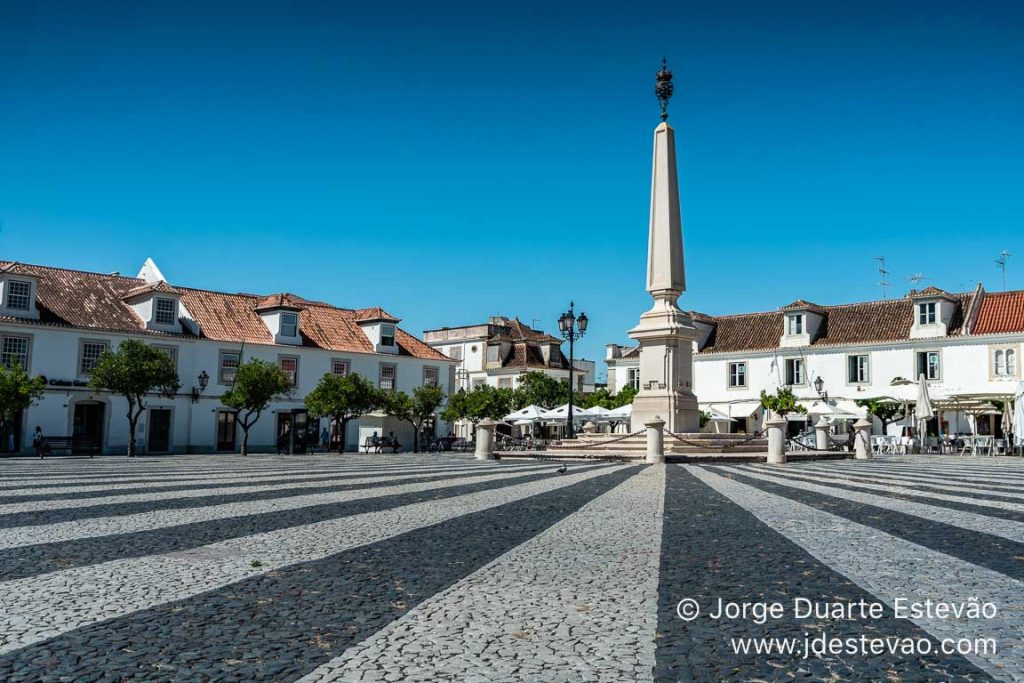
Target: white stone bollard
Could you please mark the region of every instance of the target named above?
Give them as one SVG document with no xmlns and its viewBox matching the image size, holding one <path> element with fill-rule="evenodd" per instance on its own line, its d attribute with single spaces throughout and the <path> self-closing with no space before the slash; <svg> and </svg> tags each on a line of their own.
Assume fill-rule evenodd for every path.
<svg viewBox="0 0 1024 683">
<path fill-rule="evenodd" d="M 785 439 L 785 430 L 787 423 L 786 419 L 772 418 L 766 422 L 766 426 L 768 435 L 768 450 L 767 463 L 772 464 L 786 464 Z"/>
<path fill-rule="evenodd" d="M 497 423 L 489 419 L 485 419 L 477 424 L 476 436 L 475 457 L 480 460 L 495 460 L 494 447 L 494 436 L 495 428 Z"/>
<path fill-rule="evenodd" d="M 816 450 L 821 451 L 825 451 L 829 450 L 829 437 L 828 432 L 830 424 L 826 416 L 822 415 L 817 424 L 815 424 L 815 436 Z"/>
<path fill-rule="evenodd" d="M 664 446 L 664 429 L 665 421 L 658 416 L 654 416 L 649 422 L 645 422 L 647 451 L 646 452 L 646 462 L 653 464 L 665 463 Z"/>
<path fill-rule="evenodd" d="M 598 432 L 598 426 L 592 421 L 587 421 L 583 426 L 582 430 L 586 435 L 591 436 Z"/>
<path fill-rule="evenodd" d="M 866 460 L 874 459 L 870 442 L 872 423 L 863 418 L 854 423 L 855 435 L 855 459 Z"/>
</svg>

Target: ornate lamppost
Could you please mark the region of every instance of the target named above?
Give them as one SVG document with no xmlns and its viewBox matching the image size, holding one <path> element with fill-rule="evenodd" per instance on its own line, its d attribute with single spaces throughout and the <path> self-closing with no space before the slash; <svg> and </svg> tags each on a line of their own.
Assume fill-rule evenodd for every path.
<svg viewBox="0 0 1024 683">
<path fill-rule="evenodd" d="M 585 334 L 588 324 L 588 319 L 585 313 L 581 312 L 577 318 L 574 311 L 574 302 L 570 302 L 570 309 L 561 315 L 558 322 L 563 338 L 569 342 L 569 381 L 567 427 L 566 438 L 574 439 L 573 406 L 573 393 L 575 377 L 574 356 L 574 342 L 579 339 Z"/>
</svg>

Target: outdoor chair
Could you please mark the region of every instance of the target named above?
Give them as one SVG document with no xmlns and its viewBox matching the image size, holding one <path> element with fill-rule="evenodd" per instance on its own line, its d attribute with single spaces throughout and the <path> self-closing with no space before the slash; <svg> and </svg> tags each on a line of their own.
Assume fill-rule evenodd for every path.
<svg viewBox="0 0 1024 683">
<path fill-rule="evenodd" d="M 994 438 L 991 436 L 980 436 L 975 439 L 974 455 L 986 455 L 990 456 L 993 455 L 993 444 Z"/>
</svg>

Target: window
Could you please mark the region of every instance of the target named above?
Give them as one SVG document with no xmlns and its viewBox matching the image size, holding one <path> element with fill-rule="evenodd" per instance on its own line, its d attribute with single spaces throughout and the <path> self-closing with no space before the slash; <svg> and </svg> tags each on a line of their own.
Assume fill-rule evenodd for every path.
<svg viewBox="0 0 1024 683">
<path fill-rule="evenodd" d="M 472 389 L 476 389 L 485 385 L 485 379 L 481 378 L 476 378 L 472 380 Z"/>
<path fill-rule="evenodd" d="M 240 362 L 240 354 L 235 352 L 221 352 L 219 362 L 219 383 L 223 385 L 233 385 Z"/>
<path fill-rule="evenodd" d="M 936 310 L 937 304 L 934 302 L 929 302 L 927 303 L 922 303 L 918 305 L 918 321 L 919 325 L 928 325 L 936 323 Z"/>
<path fill-rule="evenodd" d="M 20 366 L 23 370 L 28 370 L 29 338 L 25 337 L 9 336 L 4 336 L 2 340 L 2 347 L 0 347 L 0 363 L 8 369 L 12 368 L 16 365 Z"/>
<path fill-rule="evenodd" d="M 496 363 L 499 361 L 500 345 L 488 345 L 487 350 L 487 363 Z"/>
<path fill-rule="evenodd" d="M 395 325 L 381 325 L 381 340 L 380 342 L 381 346 L 390 347 L 395 346 Z"/>
<path fill-rule="evenodd" d="M 288 379 L 288 384 L 293 387 L 297 385 L 297 376 L 299 360 L 298 357 L 292 356 L 281 356 L 279 359 L 279 367 L 284 372 Z"/>
<path fill-rule="evenodd" d="M 162 325 L 175 325 L 177 321 L 177 307 L 176 303 L 173 299 L 157 298 L 155 301 L 155 315 L 154 319 L 155 323 Z"/>
<path fill-rule="evenodd" d="M 344 376 L 349 374 L 350 364 L 348 360 L 338 359 L 333 359 L 331 363 L 331 373 L 335 375 Z"/>
<path fill-rule="evenodd" d="M 447 355 L 451 358 L 455 360 L 462 360 L 463 354 L 463 348 L 460 344 L 460 346 L 453 346 L 449 347 Z"/>
<path fill-rule="evenodd" d="M 789 315 L 787 318 L 788 327 L 787 332 L 788 335 L 799 335 L 803 333 L 803 314 L 798 314 L 796 315 Z"/>
<path fill-rule="evenodd" d="M 634 389 L 635 391 L 639 391 L 640 387 L 640 373 L 638 367 L 632 367 L 628 369 L 628 385 Z"/>
<path fill-rule="evenodd" d="M 396 377 L 397 369 L 396 365 L 381 363 L 379 371 L 379 388 L 383 390 L 394 390 L 396 386 Z"/>
<path fill-rule="evenodd" d="M 498 388 L 511 388 L 511 378 L 504 377 L 506 378 L 498 378 Z"/>
<path fill-rule="evenodd" d="M 31 282 L 13 280 L 8 282 L 7 286 L 8 290 L 6 306 L 11 309 L 28 311 L 30 307 L 31 297 Z"/>
<path fill-rule="evenodd" d="M 433 386 L 435 387 L 439 385 L 439 369 L 435 367 L 424 367 L 423 372 L 423 386 Z"/>
<path fill-rule="evenodd" d="M 787 359 L 785 367 L 786 375 L 786 385 L 804 385 L 804 363 L 803 359 Z"/>
<path fill-rule="evenodd" d="M 994 375 L 998 377 L 1016 377 L 1016 350 L 1012 349 L 999 349 L 994 352 L 994 364 L 993 362 Z"/>
<path fill-rule="evenodd" d="M 746 377 L 746 372 L 747 368 L 745 362 L 728 363 L 728 386 L 731 388 L 739 388 L 747 386 Z"/>
<path fill-rule="evenodd" d="M 171 360 L 173 365 L 176 370 L 178 366 L 177 349 L 175 346 L 161 345 L 155 345 L 154 349 L 156 348 L 166 353 Z"/>
<path fill-rule="evenodd" d="M 941 378 L 940 365 L 940 355 L 938 351 L 917 352 L 917 376 L 924 374 L 927 380 L 938 380 Z"/>
<path fill-rule="evenodd" d="M 861 384 L 869 382 L 869 364 L 868 355 L 852 355 L 848 357 L 848 383 L 853 384 Z"/>
<path fill-rule="evenodd" d="M 102 355 L 109 348 L 109 343 L 102 341 L 83 341 L 80 346 L 79 367 L 79 375 L 89 375 Z"/>
<path fill-rule="evenodd" d="M 280 336 L 289 337 L 293 338 L 298 336 L 298 317 L 297 313 L 285 312 L 281 314 L 280 321 Z"/>
<path fill-rule="evenodd" d="M 582 394 L 584 390 L 584 379 L 585 379 L 583 375 L 577 375 L 577 392 Z"/>
</svg>

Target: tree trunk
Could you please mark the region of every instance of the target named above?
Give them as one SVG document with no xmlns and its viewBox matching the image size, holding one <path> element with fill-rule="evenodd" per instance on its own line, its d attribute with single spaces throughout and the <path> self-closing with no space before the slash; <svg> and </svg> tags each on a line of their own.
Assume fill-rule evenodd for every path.
<svg viewBox="0 0 1024 683">
<path fill-rule="evenodd" d="M 344 454 L 345 445 L 347 429 L 348 419 L 335 419 L 340 425 L 339 435 L 338 454 Z M 358 450 L 358 443 L 357 445 L 357 452 Z"/>
<path fill-rule="evenodd" d="M 127 457 L 131 458 L 136 456 L 135 444 L 138 415 L 135 414 L 133 402 L 129 401 L 129 409 L 127 414 L 129 425 L 129 439 L 127 451 Z"/>
<path fill-rule="evenodd" d="M 249 429 L 249 425 L 243 423 L 242 425 L 243 432 L 243 436 L 241 450 L 241 456 L 248 456 L 248 447 Z"/>
<path fill-rule="evenodd" d="M 422 422 L 419 425 L 414 422 L 410 422 L 414 428 L 414 434 L 413 453 L 418 453 L 418 440 L 420 429 Z"/>
</svg>

